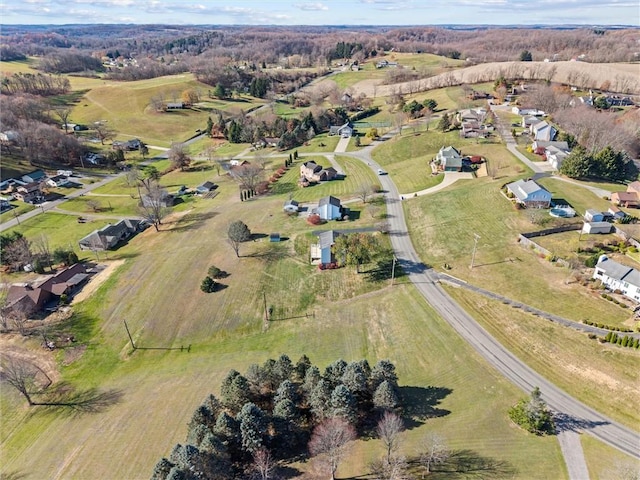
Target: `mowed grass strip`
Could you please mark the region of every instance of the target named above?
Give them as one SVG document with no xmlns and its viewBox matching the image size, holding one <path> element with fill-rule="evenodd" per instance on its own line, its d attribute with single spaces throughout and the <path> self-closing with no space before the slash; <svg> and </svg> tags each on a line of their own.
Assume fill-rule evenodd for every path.
<svg viewBox="0 0 640 480">
<path fill-rule="evenodd" d="M 580 437 L 590 477 L 591 480 L 618 480 L 628 478 L 632 472 L 636 472 L 640 471 L 640 461 L 634 459 L 588 435 L 582 435 Z"/>
<path fill-rule="evenodd" d="M 444 389 L 437 407 L 445 416 L 424 419 L 403 434 L 402 453 L 414 456 L 421 436 L 434 431 L 443 434 L 452 449 L 472 449 L 478 456 L 507 463 L 515 472 L 510 478 L 532 479 L 567 478 L 558 444 L 554 437 L 536 437 L 513 427 L 505 413 L 523 394 L 492 370 L 431 310 L 410 286 L 397 286 L 366 297 L 324 303 L 314 318 L 272 322 L 267 332 L 256 331 L 217 340 L 202 336 L 193 342 L 191 352 L 138 351 L 130 355 L 120 316 L 104 316 L 97 325 L 100 341 L 92 345 L 84 358 L 67 368 L 73 381 L 81 383 L 84 375 L 92 377 L 96 368 L 102 373 L 99 386 L 123 391 L 123 401 L 98 414 L 69 416 L 28 409 L 15 395 L 5 392 L 1 395 L 3 408 L 16 412 L 13 424 L 19 421 L 20 427 L 9 432 L 4 441 L 4 472 L 27 472 L 35 478 L 55 476 L 62 478 L 147 478 L 157 460 L 168 454 L 175 443 L 184 442 L 187 423 L 195 408 L 208 393 L 218 394 L 221 381 L 230 368 L 245 371 L 249 365 L 286 353 L 295 361 L 304 353 L 322 367 L 338 358 L 349 360 L 367 358 L 371 364 L 382 358 L 389 358 L 397 367 L 401 385 Z M 360 440 L 337 472 L 342 478 L 368 473 L 368 462 L 381 454 L 382 446 L 378 440 Z M 179 318 L 164 315 L 156 319 L 172 330 L 174 324 L 188 324 L 192 319 L 187 316 Z M 118 296 L 117 289 L 108 291 L 107 297 Z M 102 362 L 111 368 L 107 371 L 101 367 Z M 295 464 L 304 471 L 306 464 Z"/>
<path fill-rule="evenodd" d="M 512 204 L 500 192 L 501 185 L 510 179 L 505 177 L 495 180 L 486 177 L 470 180 L 462 180 L 443 190 L 427 196 L 412 199 L 404 204 L 408 227 L 415 247 L 422 260 L 440 270 L 445 263 L 453 267 L 448 273 L 506 297 L 576 321 L 588 320 L 599 322 L 606 318 L 609 323 L 624 321 L 628 315 L 620 308 L 602 299 L 592 296 L 590 291 L 577 284 L 567 284 L 570 271 L 537 256 L 532 250 L 522 247 L 517 241 L 518 233 L 540 229 L 528 220 L 526 211 L 515 210 Z M 470 268 L 475 233 L 480 236 L 475 257 L 475 268 Z"/>
<path fill-rule="evenodd" d="M 640 358 L 640 351 L 609 344 L 600 344 L 583 333 L 561 326 L 469 291 L 452 287 L 445 287 L 449 293 L 503 345 L 544 377 L 578 399 L 602 413 L 632 428 L 636 428 L 640 423 L 640 415 L 637 410 L 628 408 L 640 395 L 640 373 L 636 367 Z"/>
</svg>

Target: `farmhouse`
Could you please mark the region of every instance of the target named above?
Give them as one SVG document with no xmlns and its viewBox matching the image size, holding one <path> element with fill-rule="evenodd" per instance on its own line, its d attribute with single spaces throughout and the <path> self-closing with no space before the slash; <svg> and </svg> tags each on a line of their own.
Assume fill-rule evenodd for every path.
<svg viewBox="0 0 640 480">
<path fill-rule="evenodd" d="M 548 208 L 550 205 L 552 194 L 540 186 L 533 180 L 528 180 L 526 181 L 522 179 L 506 185 L 507 191 L 511 193 L 515 198 L 517 202 L 528 208 Z"/>
<path fill-rule="evenodd" d="M 633 268 L 620 264 L 610 259 L 605 255 L 601 255 L 593 273 L 593 278 L 600 280 L 605 287 L 612 291 L 618 290 L 625 296 L 635 301 L 640 301 L 640 272 Z"/>
<path fill-rule="evenodd" d="M 462 167 L 462 157 L 460 151 L 452 146 L 447 147 L 442 147 L 436 156 L 435 163 L 439 165 L 441 170 L 446 171 L 461 171 Z"/>
<path fill-rule="evenodd" d="M 172 110 L 183 109 L 185 106 L 186 105 L 182 102 L 168 102 L 166 105 L 166 109 L 168 110 Z"/>
<path fill-rule="evenodd" d="M 332 196 L 328 196 L 320 199 L 317 207 L 314 211 L 314 213 L 318 214 L 322 220 L 333 220 L 342 218 L 347 210 L 341 205 L 341 201 L 337 198 Z"/>
<path fill-rule="evenodd" d="M 124 219 L 114 225 L 109 224 L 102 228 L 91 233 L 80 240 L 79 245 L 82 250 L 101 251 L 113 249 L 119 244 L 136 234 L 144 228 L 141 220 L 133 219 Z"/>
<path fill-rule="evenodd" d="M 337 175 L 337 171 L 332 167 L 324 168 L 312 161 L 308 161 L 300 166 L 300 172 L 301 176 L 309 182 L 316 182 L 333 180 Z"/>
<path fill-rule="evenodd" d="M 341 234 L 333 230 L 318 233 L 318 242 L 315 244 L 311 244 L 310 249 L 310 260 L 311 264 L 329 264 L 335 262 L 335 257 L 332 248 L 335 243 L 336 238 Z"/>
<path fill-rule="evenodd" d="M 7 294 L 6 305 L 3 309 L 3 312 L 19 311 L 27 316 L 43 309 L 47 303 L 58 299 L 63 294 L 69 295 L 78 289 L 88 278 L 85 267 L 81 264 L 76 264 L 59 272 L 53 276 L 37 284 L 11 285 Z"/>
</svg>

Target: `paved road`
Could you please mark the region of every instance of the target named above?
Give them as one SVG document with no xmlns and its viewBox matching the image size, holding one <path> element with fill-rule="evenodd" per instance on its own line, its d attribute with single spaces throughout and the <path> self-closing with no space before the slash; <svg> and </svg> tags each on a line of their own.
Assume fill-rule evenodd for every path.
<svg viewBox="0 0 640 480">
<path fill-rule="evenodd" d="M 433 308 L 445 320 L 496 369 L 513 383 L 528 393 L 538 386 L 545 400 L 554 411 L 558 412 L 564 420 L 563 425 L 570 424 L 573 430 L 581 430 L 635 458 L 640 459 L 640 434 L 610 419 L 572 397 L 537 373 L 512 354 L 485 330 L 446 293 L 439 284 L 438 273 L 423 264 L 420 260 L 410 240 L 402 206 L 396 186 L 388 175 L 379 178 L 383 187 L 387 191 L 386 198 L 389 217 L 391 242 L 399 264 L 408 275 L 410 280 Z M 368 163 L 373 170 L 379 168 L 370 156 L 373 145 L 351 155 Z"/>
<path fill-rule="evenodd" d="M 590 478 L 584 455 L 579 433 L 572 430 L 564 430 L 557 435 L 567 468 L 570 480 L 587 480 Z"/>
<path fill-rule="evenodd" d="M 81 196 L 114 180 L 119 175 L 107 175 L 101 180 L 77 189 L 73 189 L 68 195 L 57 200 L 43 203 L 39 205 L 34 209 L 21 215 L 16 218 L 4 221 L 0 225 L 0 232 L 13 227 L 23 221 L 48 211 L 55 209 L 67 200 Z"/>
</svg>

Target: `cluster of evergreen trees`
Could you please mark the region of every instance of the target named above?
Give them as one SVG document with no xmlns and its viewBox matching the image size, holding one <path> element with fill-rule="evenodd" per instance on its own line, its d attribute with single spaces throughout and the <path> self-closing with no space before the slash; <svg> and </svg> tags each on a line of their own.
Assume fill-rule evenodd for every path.
<svg viewBox="0 0 640 480">
<path fill-rule="evenodd" d="M 632 181 L 637 179 L 639 172 L 633 161 L 623 151 L 616 151 L 609 146 L 597 152 L 591 153 L 579 146 L 569 154 L 563 162 L 559 172 L 572 178 L 586 179 L 589 178 L 597 178 L 617 182 Z"/>
<path fill-rule="evenodd" d="M 374 425 L 380 412 L 396 410 L 401 408 L 395 366 L 387 360 L 381 360 L 371 367 L 366 360 L 349 362 L 338 360 L 331 364 L 322 373 L 305 355 L 294 365 L 287 355 L 281 355 L 277 360 L 269 359 L 261 366 L 253 363 L 244 375 L 232 369 L 222 382 L 220 398 L 211 395 L 196 409 L 188 426 L 186 444 L 177 444 L 168 458 L 160 460 L 153 471 L 152 480 L 211 478 L 224 479 L 243 474 L 251 466 L 255 454 L 266 449 L 277 459 L 289 459 L 305 454 L 312 430 L 325 419 L 340 418 L 362 431 Z"/>
</svg>

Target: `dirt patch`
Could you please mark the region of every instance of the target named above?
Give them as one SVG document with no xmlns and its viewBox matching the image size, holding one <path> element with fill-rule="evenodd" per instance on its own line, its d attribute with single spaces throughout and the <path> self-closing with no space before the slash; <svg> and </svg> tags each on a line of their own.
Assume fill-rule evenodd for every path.
<svg viewBox="0 0 640 480">
<path fill-rule="evenodd" d="M 124 264 L 125 260 L 121 259 L 102 264 L 102 270 L 91 278 L 87 284 L 82 289 L 79 293 L 75 295 L 71 303 L 73 304 L 78 303 L 90 297 L 109 277 L 117 268 Z"/>
<path fill-rule="evenodd" d="M 37 340 L 28 338 L 18 334 L 4 334 L 0 336 L 0 349 L 3 357 L 12 359 L 25 361 L 35 365 L 44 372 L 53 384 L 58 380 L 60 376 L 54 356 L 50 351 L 44 348 L 36 346 Z"/>
<path fill-rule="evenodd" d="M 79 359 L 83 354 L 87 348 L 86 345 L 80 345 L 65 349 L 64 354 L 64 358 L 62 362 L 64 366 L 67 366 Z"/>
</svg>

